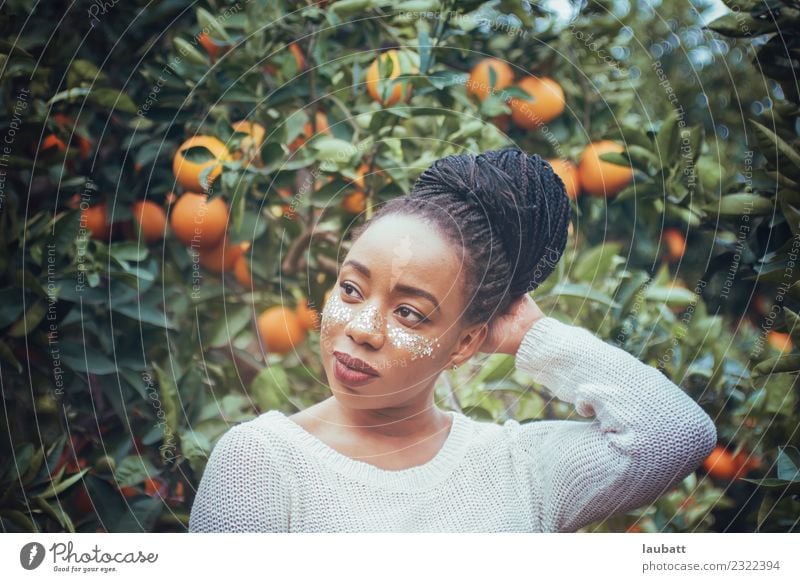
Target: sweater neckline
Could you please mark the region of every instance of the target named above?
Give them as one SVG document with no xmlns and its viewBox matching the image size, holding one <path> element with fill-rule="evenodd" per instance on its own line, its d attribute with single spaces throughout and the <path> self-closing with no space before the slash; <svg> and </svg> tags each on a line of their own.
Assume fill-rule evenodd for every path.
<svg viewBox="0 0 800 582">
<path fill-rule="evenodd" d="M 280 411 L 274 409 L 265 413 L 274 417 L 277 426 L 281 427 L 286 433 L 292 435 L 300 445 L 339 473 L 366 483 L 397 490 L 422 489 L 434 486 L 449 476 L 458 465 L 466 450 L 466 446 L 469 442 L 470 430 L 469 419 L 455 411 L 443 411 L 452 417 L 452 423 L 446 440 L 435 456 L 423 464 L 400 470 L 383 469 L 369 463 L 349 457 L 328 445 Z"/>
</svg>

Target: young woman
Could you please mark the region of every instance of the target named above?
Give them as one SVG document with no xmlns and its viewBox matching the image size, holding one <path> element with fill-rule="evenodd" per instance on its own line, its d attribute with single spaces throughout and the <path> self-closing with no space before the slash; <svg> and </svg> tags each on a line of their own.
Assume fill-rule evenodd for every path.
<svg viewBox="0 0 800 582">
<path fill-rule="evenodd" d="M 190 532 L 570 532 L 596 521 L 651 503 L 700 465 L 716 444 L 716 430 L 711 419 L 692 399 L 657 370 L 581 328 L 544 315 L 529 294 L 552 272 L 566 245 L 570 206 L 562 182 L 539 156 L 511 149 L 441 158 L 421 175 L 410 194 L 387 202 L 356 234 L 322 314 L 321 353 L 332 397 L 289 417 L 274 409 L 228 430 L 216 444 L 202 477 L 190 516 Z M 436 408 L 433 391 L 439 373 L 465 362 L 477 352 L 512 354 L 517 366 L 592 421 L 479 422 L 460 413 Z"/>
</svg>

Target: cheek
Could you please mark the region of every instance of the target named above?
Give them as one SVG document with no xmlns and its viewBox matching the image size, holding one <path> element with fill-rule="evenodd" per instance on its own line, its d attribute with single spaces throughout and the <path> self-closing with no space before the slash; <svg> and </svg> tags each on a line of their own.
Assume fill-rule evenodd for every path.
<svg viewBox="0 0 800 582">
<path fill-rule="evenodd" d="M 438 338 L 428 338 L 419 334 L 411 332 L 400 327 L 389 325 L 387 328 L 387 334 L 389 342 L 395 348 L 407 352 L 410 356 L 410 360 L 413 361 L 424 358 L 435 359 L 438 354 L 438 350 L 441 346 Z"/>
<path fill-rule="evenodd" d="M 386 326 L 387 340 L 392 348 L 408 353 L 410 362 L 422 359 L 435 360 L 439 354 L 440 343 L 438 337 L 430 338 L 390 324 Z M 321 340 L 326 347 L 333 331 L 345 327 L 355 316 L 354 310 L 348 305 L 341 301 L 341 297 L 333 293 L 323 308 L 320 335 Z"/>
<path fill-rule="evenodd" d="M 331 352 L 332 348 L 329 344 L 331 335 L 334 330 L 344 328 L 352 319 L 354 314 L 352 309 L 341 301 L 337 293 L 333 293 L 323 308 L 320 330 L 320 338 L 326 352 Z"/>
</svg>

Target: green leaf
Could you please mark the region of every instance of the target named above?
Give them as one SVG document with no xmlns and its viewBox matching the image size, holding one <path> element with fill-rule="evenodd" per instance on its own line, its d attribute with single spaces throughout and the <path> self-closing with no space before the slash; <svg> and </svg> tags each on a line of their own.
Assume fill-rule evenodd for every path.
<svg viewBox="0 0 800 582">
<path fill-rule="evenodd" d="M 155 294 L 152 293 L 135 301 L 131 301 L 123 303 L 114 301 L 109 305 L 110 309 L 115 312 L 126 316 L 138 321 L 166 329 L 176 329 L 175 324 L 159 306 L 160 300 Z"/>
<path fill-rule="evenodd" d="M 32 533 L 40 533 L 34 522 L 26 515 L 18 510 L 10 509 L 4 509 L 0 511 L 0 516 L 4 516 L 11 521 L 26 531 Z"/>
<path fill-rule="evenodd" d="M 75 59 L 70 64 L 67 83 L 69 87 L 76 87 L 80 85 L 84 82 L 91 84 L 102 83 L 107 79 L 107 75 L 95 66 L 91 61 L 83 59 Z"/>
<path fill-rule="evenodd" d="M 475 380 L 480 383 L 488 383 L 508 378 L 515 368 L 515 357 L 507 354 L 491 354 L 485 361 L 481 369 L 475 376 Z"/>
<path fill-rule="evenodd" d="M 659 168 L 664 168 L 672 166 L 678 157 L 679 149 L 679 137 L 677 127 L 677 112 L 671 110 L 670 114 L 664 119 L 660 127 L 656 136 L 656 142 L 657 148 L 656 155 L 660 157 Z"/>
<path fill-rule="evenodd" d="M 765 126 L 750 118 L 749 121 L 754 128 L 776 146 L 779 152 L 783 154 L 797 169 L 800 169 L 800 153 L 793 147 Z"/>
<path fill-rule="evenodd" d="M 620 243 L 604 243 L 596 246 L 584 252 L 576 263 L 572 270 L 572 277 L 578 280 L 590 282 L 598 278 L 604 278 L 610 273 L 612 264 L 619 252 L 621 247 Z"/>
<path fill-rule="evenodd" d="M 129 96 L 123 92 L 115 89 L 107 88 L 93 89 L 89 95 L 88 100 L 111 111 L 121 111 L 135 114 L 137 111 L 137 107 Z"/>
<path fill-rule="evenodd" d="M 201 432 L 193 430 L 188 430 L 180 434 L 180 441 L 181 453 L 189 462 L 195 475 L 202 475 L 204 468 L 212 449 L 209 439 Z"/>
<path fill-rule="evenodd" d="M 350 142 L 326 135 L 320 135 L 310 140 L 309 144 L 316 152 L 315 159 L 324 162 L 331 162 L 339 164 L 345 164 L 356 152 L 356 148 Z"/>
<path fill-rule="evenodd" d="M 800 355 L 795 354 L 785 355 L 786 354 L 768 359 L 759 363 L 752 369 L 751 374 L 753 377 L 757 377 L 781 373 L 800 371 Z"/>
<path fill-rule="evenodd" d="M 63 510 L 63 505 L 60 505 L 58 509 L 56 509 L 49 504 L 47 500 L 38 496 L 34 498 L 34 502 L 52 518 L 59 522 L 63 529 L 67 530 L 70 533 L 75 533 L 74 525 L 71 519 Z"/>
<path fill-rule="evenodd" d="M 179 37 L 175 37 L 173 40 L 174 45 L 181 57 L 183 57 L 190 62 L 199 65 L 208 66 L 209 62 L 208 58 L 197 50 L 187 41 Z"/>
<path fill-rule="evenodd" d="M 692 291 L 682 287 L 675 287 L 651 285 L 646 291 L 645 296 L 648 300 L 666 304 L 671 307 L 684 307 L 690 305 L 692 302 L 697 301 L 697 295 Z"/>
<path fill-rule="evenodd" d="M 204 32 L 208 31 L 207 34 L 211 37 L 220 40 L 227 41 L 231 40 L 225 29 L 216 18 L 203 8 L 198 8 L 196 12 L 198 22 Z"/>
<path fill-rule="evenodd" d="M 47 489 L 37 496 L 44 499 L 54 496 L 64 491 L 81 479 L 82 479 L 85 474 L 90 471 L 90 468 L 85 468 L 71 476 L 58 483 L 52 482 Z"/>
<path fill-rule="evenodd" d="M 160 397 L 165 415 L 164 422 L 165 426 L 164 430 L 165 440 L 169 434 L 171 438 L 178 433 L 178 415 L 180 404 L 178 391 L 173 376 L 163 369 L 155 362 L 153 362 L 153 368 L 156 373 L 159 386 Z M 162 451 L 162 458 L 164 455 L 164 451 Z"/>
<path fill-rule="evenodd" d="M 774 205 L 774 200 L 765 197 L 744 193 L 728 194 L 719 199 L 718 204 L 711 203 L 706 205 L 704 209 L 710 212 L 717 212 L 721 215 L 732 216 L 740 216 L 745 214 L 754 215 L 759 215 L 768 214 L 772 212 Z"/>
<path fill-rule="evenodd" d="M 627 167 L 631 167 L 631 162 L 628 158 L 624 153 L 616 152 L 608 152 L 600 155 L 599 158 L 600 160 L 616 165 Z"/>
<path fill-rule="evenodd" d="M 114 242 L 109 247 L 109 254 L 116 259 L 120 261 L 141 261 L 147 258 L 149 251 L 147 247 L 131 241 L 125 241 L 123 242 Z"/>
<path fill-rule="evenodd" d="M 548 292 L 546 296 L 562 296 L 573 297 L 597 302 L 612 308 L 620 307 L 612 298 L 605 294 L 594 289 L 590 285 L 579 283 L 558 283 Z"/>
<path fill-rule="evenodd" d="M 790 481 L 800 481 L 800 451 L 797 447 L 791 446 L 785 446 L 778 449 L 779 450 L 776 463 L 778 478 Z"/>
<path fill-rule="evenodd" d="M 234 338 L 252 321 L 252 307 L 248 304 L 236 306 L 228 309 L 216 322 L 210 331 L 210 339 L 207 345 L 216 348 L 232 345 Z"/>
<path fill-rule="evenodd" d="M 71 245 L 76 239 L 80 231 L 81 211 L 78 209 L 66 212 L 56 219 L 54 225 L 54 235 L 52 241 L 57 256 L 63 256 L 69 249 Z"/>
<path fill-rule="evenodd" d="M 117 368 L 113 361 L 109 359 L 106 355 L 84 343 L 73 341 L 64 341 L 60 343 L 60 354 L 62 359 L 69 367 L 78 372 L 91 373 L 102 375 L 115 373 Z"/>
<path fill-rule="evenodd" d="M 331 5 L 330 10 L 340 16 L 346 16 L 360 13 L 371 8 L 380 7 L 391 3 L 384 0 L 339 0 Z"/>
<path fill-rule="evenodd" d="M 289 395 L 289 379 L 283 367 L 279 365 L 271 365 L 261 370 L 251 383 L 250 390 L 250 394 L 256 402 L 260 410 L 265 411 L 273 409 L 279 409 L 284 406 Z"/>
<path fill-rule="evenodd" d="M 13 366 L 17 373 L 21 373 L 23 369 L 23 366 L 15 356 L 13 352 L 5 342 L 0 341 L 0 359 Z"/>
<path fill-rule="evenodd" d="M 774 31 L 778 25 L 771 21 L 761 20 L 757 20 L 746 14 L 739 12 L 726 14 L 715 20 L 705 27 L 724 36 L 736 38 L 749 38 Z"/>
<path fill-rule="evenodd" d="M 132 455 L 124 458 L 116 467 L 113 473 L 119 487 L 136 485 L 142 483 L 148 478 L 159 475 L 159 471 L 148 458 L 136 455 Z"/>
<path fill-rule="evenodd" d="M 47 310 L 47 306 L 45 301 L 39 300 L 32 305 L 20 320 L 19 320 L 5 333 L 11 337 L 23 337 L 29 335 L 40 323 L 46 314 Z"/>
</svg>

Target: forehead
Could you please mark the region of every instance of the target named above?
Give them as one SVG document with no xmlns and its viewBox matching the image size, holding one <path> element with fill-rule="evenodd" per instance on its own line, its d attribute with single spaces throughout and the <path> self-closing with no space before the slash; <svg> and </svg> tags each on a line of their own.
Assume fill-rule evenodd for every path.
<svg viewBox="0 0 800 582">
<path fill-rule="evenodd" d="M 353 245 L 346 258 L 353 259 L 365 265 L 370 269 L 373 279 L 379 277 L 391 277 L 392 281 L 417 285 L 435 292 L 441 301 L 445 301 L 445 295 L 451 295 L 453 286 L 460 286 L 463 257 L 461 249 L 443 238 L 432 224 L 414 217 L 400 216 L 389 216 L 382 218 L 366 229 Z"/>
</svg>

